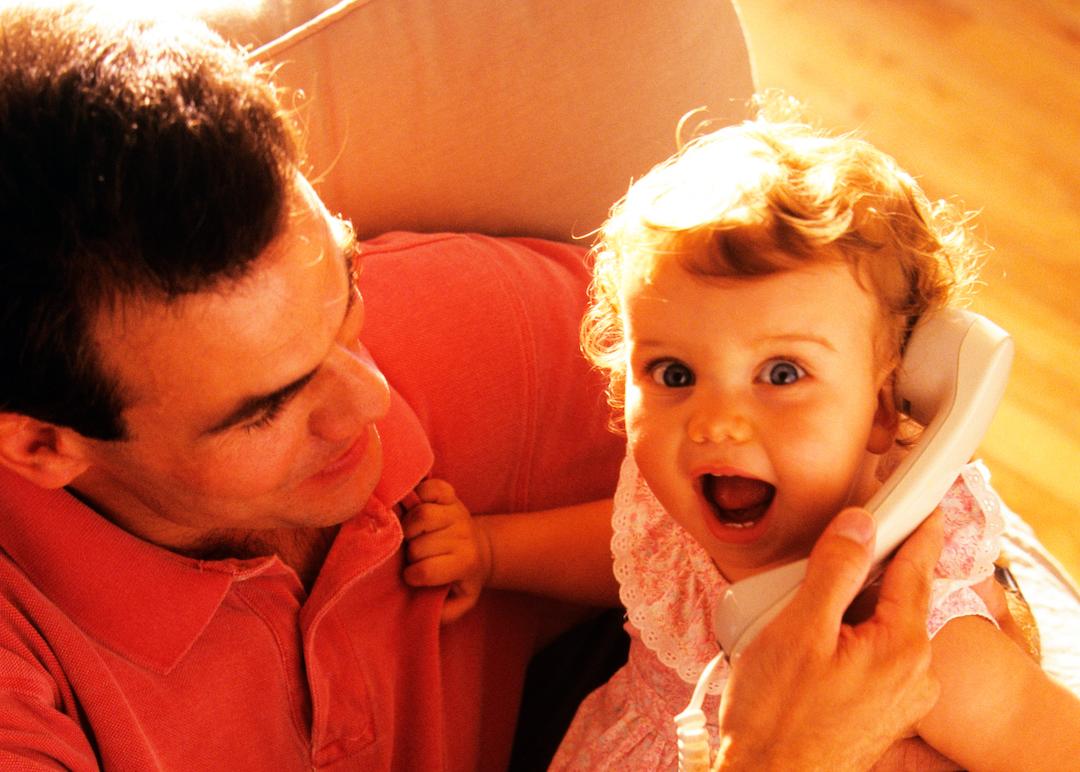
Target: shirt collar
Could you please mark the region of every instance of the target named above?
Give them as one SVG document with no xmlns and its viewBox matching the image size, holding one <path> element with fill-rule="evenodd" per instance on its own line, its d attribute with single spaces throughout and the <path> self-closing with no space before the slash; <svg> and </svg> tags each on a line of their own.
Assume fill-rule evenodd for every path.
<svg viewBox="0 0 1080 772">
<path fill-rule="evenodd" d="M 218 609 L 233 583 L 264 572 L 289 571 L 276 558 L 206 561 L 183 557 L 133 536 L 102 517 L 66 491 L 40 488 L 11 471 L 0 468 L 0 545 L 34 585 L 91 637 L 132 661 L 166 673 L 186 654 Z M 378 425 L 383 447 L 384 470 L 374 497 L 390 507 L 418 483 L 431 467 L 433 452 L 414 412 L 399 394 L 391 389 L 390 411 Z M 362 559 L 355 564 L 365 570 Z"/>
<path fill-rule="evenodd" d="M 388 415 L 377 424 L 382 446 L 384 469 L 374 494 L 377 499 L 390 508 L 397 503 L 430 472 L 433 462 L 433 452 L 427 436 L 415 412 L 400 394 L 391 387 Z"/>
</svg>

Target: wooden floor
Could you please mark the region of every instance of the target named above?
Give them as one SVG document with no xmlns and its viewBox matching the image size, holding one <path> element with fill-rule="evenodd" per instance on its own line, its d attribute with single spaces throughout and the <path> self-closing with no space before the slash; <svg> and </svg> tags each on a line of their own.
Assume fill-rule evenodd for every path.
<svg viewBox="0 0 1080 772">
<path fill-rule="evenodd" d="M 1018 351 L 1009 388 L 981 451 L 1005 500 L 1031 523 L 1041 538 L 1075 578 L 1080 578 L 1080 172 L 1080 3 L 1070 0 L 756 0 L 741 0 L 740 10 L 748 32 L 759 87 L 778 87 L 803 100 L 824 126 L 859 130 L 921 180 L 930 197 L 957 197 L 967 208 L 980 210 L 981 235 L 993 246 L 974 307 L 1013 334 Z"/>
</svg>

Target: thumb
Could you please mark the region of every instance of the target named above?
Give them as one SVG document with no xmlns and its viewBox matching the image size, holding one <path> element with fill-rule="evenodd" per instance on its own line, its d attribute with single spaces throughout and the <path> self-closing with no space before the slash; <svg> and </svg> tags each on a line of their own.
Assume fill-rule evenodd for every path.
<svg viewBox="0 0 1080 772">
<path fill-rule="evenodd" d="M 861 590 L 871 566 L 875 529 L 873 517 L 865 509 L 849 508 L 840 512 L 827 527 L 810 554 L 805 578 L 791 605 L 800 616 L 807 629 L 827 633 L 834 645 L 845 611 Z"/>
</svg>

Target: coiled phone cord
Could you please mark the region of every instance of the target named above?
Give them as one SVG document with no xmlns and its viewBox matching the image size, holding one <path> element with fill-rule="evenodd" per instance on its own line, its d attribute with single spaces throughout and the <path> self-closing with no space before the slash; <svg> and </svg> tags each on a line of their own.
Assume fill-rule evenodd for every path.
<svg viewBox="0 0 1080 772">
<path fill-rule="evenodd" d="M 702 707 L 713 672 L 725 655 L 721 652 L 706 665 L 699 678 L 687 708 L 675 717 L 678 753 L 678 772 L 710 772 L 712 759 L 706 720 Z"/>
</svg>

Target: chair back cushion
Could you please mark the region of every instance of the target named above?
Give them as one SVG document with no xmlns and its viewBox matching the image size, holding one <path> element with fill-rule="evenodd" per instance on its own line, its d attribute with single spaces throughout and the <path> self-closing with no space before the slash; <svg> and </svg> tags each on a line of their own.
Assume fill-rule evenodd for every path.
<svg viewBox="0 0 1080 772">
<path fill-rule="evenodd" d="M 529 0 L 350 0 L 332 5 L 322 0 L 266 0 L 253 12 L 238 6 L 209 20 L 229 37 L 253 48 L 253 55 L 274 64 L 306 129 L 310 172 L 329 207 L 350 217 L 363 237 L 390 230 L 481 232 L 496 235 L 528 235 L 563 240 L 589 236 L 633 180 L 676 149 L 676 125 L 687 111 L 705 107 L 709 118 L 728 123 L 744 117 L 753 85 L 748 53 L 736 11 L 728 0 L 656 0 L 652 2 Z"/>
</svg>

